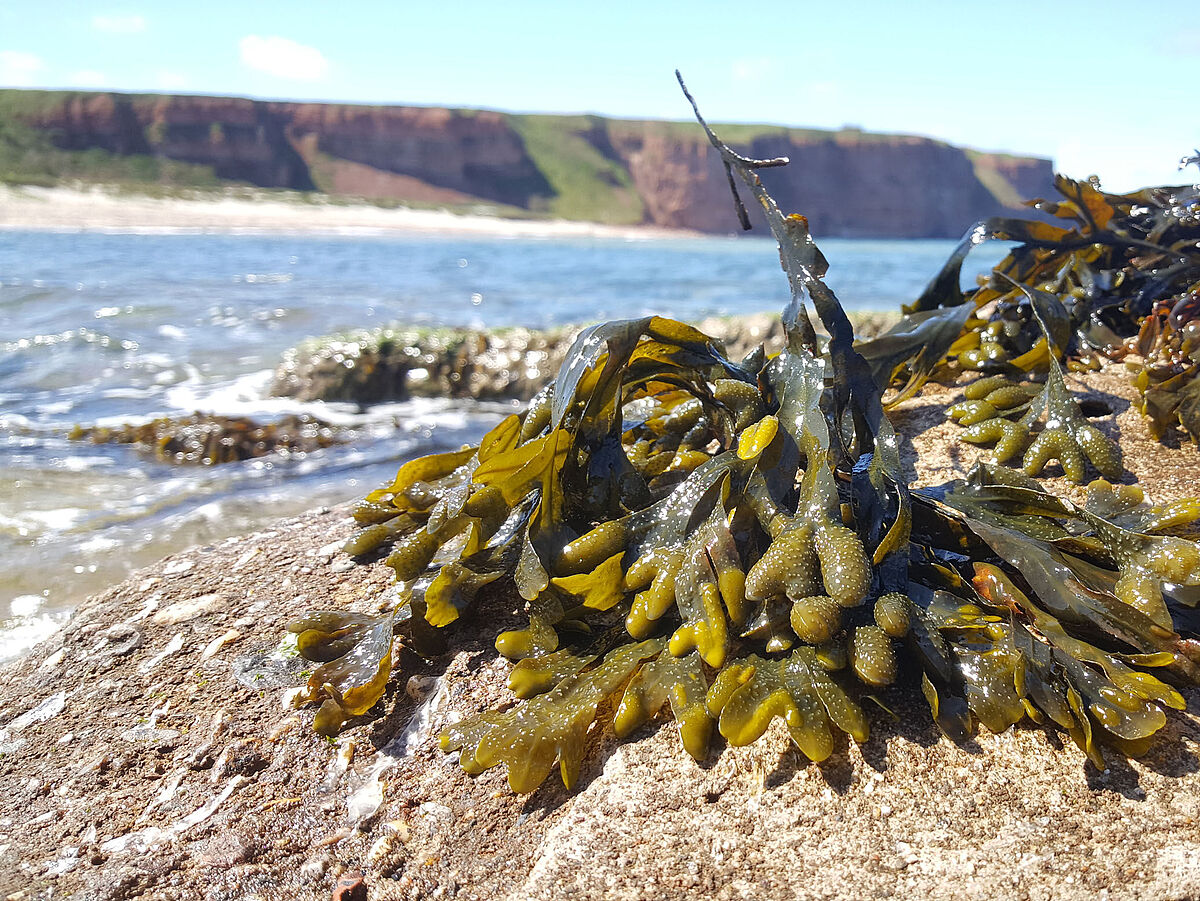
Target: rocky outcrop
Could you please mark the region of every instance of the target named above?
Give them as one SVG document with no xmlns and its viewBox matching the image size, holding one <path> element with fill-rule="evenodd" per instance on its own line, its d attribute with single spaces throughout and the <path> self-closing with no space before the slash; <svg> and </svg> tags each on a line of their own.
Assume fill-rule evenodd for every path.
<svg viewBox="0 0 1200 901">
<path fill-rule="evenodd" d="M 598 117 L 515 116 L 489 111 L 272 102 L 225 97 L 0 91 L 11 117 L 50 136 L 56 147 L 73 152 L 97 148 L 119 155 L 142 154 L 211 167 L 219 178 L 265 187 L 313 190 L 407 203 L 466 204 L 488 202 L 543 213 L 622 224 L 638 223 L 724 233 L 736 230 L 723 171 L 698 127 L 687 123 L 615 120 Z M 788 155 L 794 163 L 765 176 L 781 206 L 807 214 L 815 233 L 832 236 L 957 237 L 972 222 L 1052 189 L 1049 160 L 976 153 L 923 137 L 869 134 L 851 128 L 836 132 L 751 126 L 730 126 L 731 145 L 755 157 Z"/>
<path fill-rule="evenodd" d="M 408 329 L 396 327 L 352 335 L 312 340 L 287 352 L 276 371 L 270 391 L 271 396 L 356 403 L 362 407 L 419 396 L 465 398 L 480 400 L 527 400 L 556 376 L 579 329 L 567 327 L 542 331 L 520 328 L 486 331 L 467 329 Z M 749 316 L 707 319 L 697 326 L 721 343 L 730 359 L 739 360 L 763 343 L 771 353 L 783 348 L 783 328 L 777 315 L 760 314 Z M 859 338 L 873 338 L 899 318 L 897 313 L 851 314 Z"/>
<path fill-rule="evenodd" d="M 382 560 L 356 565 L 338 551 L 353 530 L 345 509 L 317 511 L 260 533 L 178 554 L 87 601 L 61 631 L 0 672 L 0 898 L 328 900 L 340 878 L 361 871 L 369 899 L 463 898 L 534 899 L 926 897 L 936 899 L 1064 898 L 1164 899 L 1200 896 L 1196 817 L 1200 806 L 1199 720 L 1175 710 L 1148 756 L 1097 771 L 1069 739 L 1031 725 L 955 744 L 939 734 L 916 687 L 888 689 L 867 742 L 843 744 L 823 764 L 810 764 L 795 749 L 779 721 L 752 747 L 713 747 L 701 765 L 687 756 L 670 721 L 660 718 L 619 742 L 606 721 L 592 731 L 577 787 L 565 791 L 553 776 L 532 795 L 514 796 L 497 769 L 470 778 L 437 745 L 438 730 L 464 716 L 512 701 L 506 683 L 510 666 L 492 647 L 497 630 L 524 623 L 520 602 L 497 592 L 450 634 L 454 650 L 430 661 L 398 651 L 384 700 L 333 743 L 311 732 L 313 712 L 286 703 L 308 664 L 277 649 L 288 622 L 312 606 L 370 612 L 389 602 L 392 573 Z M 1152 498 L 1166 501 L 1194 482 L 1194 450 L 1149 442 L 1123 372 L 1117 369 L 1070 380 L 1110 398 L 1130 468 Z M 892 412 L 921 483 L 941 482 L 988 451 L 948 445 L 958 427 L 945 419 L 945 403 L 957 393 L 928 391 Z"/>
</svg>

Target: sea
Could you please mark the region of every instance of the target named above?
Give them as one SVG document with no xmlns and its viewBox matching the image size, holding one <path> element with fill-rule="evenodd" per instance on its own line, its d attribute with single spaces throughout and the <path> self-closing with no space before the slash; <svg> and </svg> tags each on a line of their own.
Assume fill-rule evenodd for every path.
<svg viewBox="0 0 1200 901">
<path fill-rule="evenodd" d="M 251 532 L 285 516 L 353 499 L 390 480 L 399 465 L 415 456 L 472 443 L 517 405 L 423 399 L 359 410 L 354 405 L 298 402 L 269 396 L 272 373 L 286 350 L 309 338 L 395 324 L 542 327 L 657 314 L 685 320 L 780 310 L 789 296 L 775 245 L 766 238 L 699 237 L 579 238 L 426 235 L 359 231 L 292 234 L 194 230 L 8 230 L 0 230 L 0 661 L 14 657 L 58 628 L 81 600 L 170 553 Z M 264 420 L 305 412 L 354 430 L 352 443 L 308 453 L 214 466 L 177 466 L 161 463 L 131 446 L 97 445 L 68 437 L 74 426 L 115 426 L 198 412 Z M 831 265 L 827 280 L 848 310 L 892 310 L 916 297 L 949 255 L 953 241 L 828 239 L 819 242 Z M 964 284 L 999 260 L 1004 248 L 984 247 L 964 271 Z"/>
</svg>

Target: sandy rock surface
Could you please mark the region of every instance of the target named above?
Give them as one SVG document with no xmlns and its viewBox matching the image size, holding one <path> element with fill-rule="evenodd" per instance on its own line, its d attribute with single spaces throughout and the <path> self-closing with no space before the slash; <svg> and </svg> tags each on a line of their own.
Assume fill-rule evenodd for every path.
<svg viewBox="0 0 1200 901">
<path fill-rule="evenodd" d="M 1148 756 L 1097 771 L 1066 737 L 1028 725 L 959 746 L 940 736 L 918 691 L 897 687 L 880 697 L 894 715 L 873 710 L 870 741 L 844 745 L 826 763 L 810 764 L 793 748 L 779 723 L 750 748 L 716 747 L 699 766 L 682 750 L 673 726 L 660 719 L 622 744 L 597 727 L 578 786 L 569 792 L 552 779 L 531 796 L 514 796 L 497 770 L 472 779 L 436 748 L 436 732 L 452 718 L 507 702 L 507 663 L 491 648 L 495 632 L 519 621 L 519 604 L 498 596 L 474 621 L 449 635 L 452 651 L 430 663 L 401 653 L 385 698 L 370 717 L 331 742 L 310 732 L 313 710 L 294 710 L 284 702 L 307 664 L 272 653 L 291 618 L 312 606 L 372 611 L 389 600 L 391 572 L 380 562 L 354 566 L 337 548 L 353 530 L 344 508 L 285 521 L 265 532 L 176 555 L 87 601 L 63 630 L 3 671 L 0 693 L 0 899 L 329 899 L 338 881 L 361 871 L 370 899 L 445 898 L 1172 898 L 1200 896 L 1200 719 L 1172 712 L 1163 736 Z M 1200 491 L 1200 459 L 1193 447 L 1150 443 L 1119 367 L 1072 384 L 1108 402 L 1115 412 L 1096 423 L 1124 444 L 1128 468 L 1156 500 Z M 922 482 L 935 484 L 965 473 L 980 451 L 950 441 L 957 431 L 942 411 L 957 389 L 933 386 L 892 416 L 905 437 L 904 456 Z M 1200 710 L 1200 691 L 1186 692 L 1191 710 Z"/>
</svg>

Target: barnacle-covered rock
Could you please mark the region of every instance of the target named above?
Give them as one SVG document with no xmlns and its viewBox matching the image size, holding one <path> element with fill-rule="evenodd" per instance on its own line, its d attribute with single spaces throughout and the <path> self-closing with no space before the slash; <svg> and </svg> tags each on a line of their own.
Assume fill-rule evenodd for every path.
<svg viewBox="0 0 1200 901">
<path fill-rule="evenodd" d="M 121 444 L 132 445 L 150 452 L 158 460 L 165 463 L 214 465 L 248 460 L 272 454 L 288 455 L 303 454 L 343 443 L 349 438 L 346 431 L 307 414 L 283 416 L 273 423 L 260 423 L 245 417 L 222 417 L 197 413 L 191 416 L 179 418 L 161 417 L 140 425 L 126 424 L 117 428 L 76 426 L 69 434 L 70 440 L 89 440 L 95 444 Z"/>
</svg>

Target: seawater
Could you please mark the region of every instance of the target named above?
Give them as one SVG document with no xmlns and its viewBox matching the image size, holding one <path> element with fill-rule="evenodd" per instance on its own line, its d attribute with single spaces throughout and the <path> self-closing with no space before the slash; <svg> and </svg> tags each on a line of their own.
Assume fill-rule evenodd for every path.
<svg viewBox="0 0 1200 901">
<path fill-rule="evenodd" d="M 284 351 L 309 337 L 393 324 L 542 327 L 657 314 L 685 319 L 779 310 L 788 298 L 774 243 L 760 238 L 523 238 L 352 234 L 234 234 L 0 230 L 0 661 L 56 629 L 79 600 L 169 553 L 251 531 L 287 515 L 353 498 L 388 480 L 401 462 L 418 455 L 471 442 L 516 406 L 423 400 L 378 407 L 363 413 L 348 405 L 294 402 L 267 396 L 272 372 Z M 134 449 L 67 440 L 73 425 L 117 425 L 195 412 L 270 418 L 302 411 L 357 428 L 358 439 L 346 447 L 214 467 L 174 467 L 156 462 Z M 953 241 L 834 240 L 820 242 L 831 266 L 827 280 L 849 310 L 890 310 L 916 296 L 949 255 Z M 998 260 L 1000 250 L 992 249 L 963 274 L 966 282 Z"/>
</svg>

